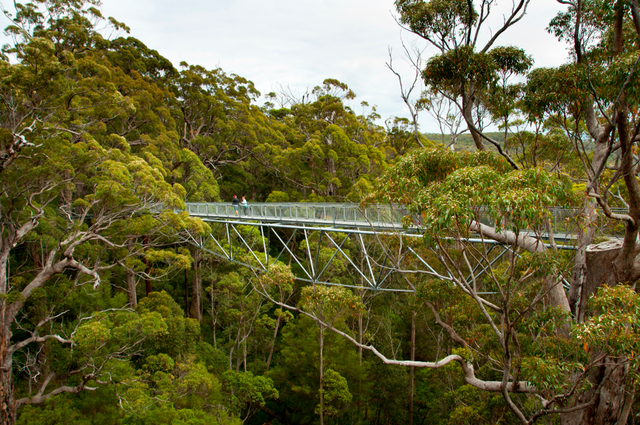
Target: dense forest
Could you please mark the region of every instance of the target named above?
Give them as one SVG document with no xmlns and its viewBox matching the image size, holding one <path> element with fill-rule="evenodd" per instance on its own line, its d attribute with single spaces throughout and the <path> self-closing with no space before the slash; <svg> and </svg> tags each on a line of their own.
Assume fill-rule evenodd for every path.
<svg viewBox="0 0 640 425">
<path fill-rule="evenodd" d="M 285 92 L 262 95 L 246 77 L 183 62 L 177 66 L 127 33 L 127 24 L 101 14 L 99 0 L 34 0 L 7 11 L 9 43 L 2 47 L 0 62 L 0 424 L 283 424 L 640 424 L 640 405 L 634 396 L 639 383 L 640 305 L 636 284 L 640 276 L 640 147 L 640 76 L 640 9 L 637 0 L 557 0 L 566 8 L 545 26 L 572 50 L 572 61 L 557 68 L 534 68 L 532 58 L 520 48 L 501 46 L 508 30 L 516 30 L 530 0 L 516 0 L 488 41 L 478 41 L 497 0 L 394 0 L 397 23 L 439 52 L 425 61 L 412 60 L 426 90 L 413 100 L 406 85 L 398 88 L 411 118 L 396 117 L 382 121 L 375 108 L 363 102 L 355 113 L 356 96 L 344 81 L 328 78 L 298 99 Z M 208 235 L 211 225 L 184 212 L 185 202 L 229 201 L 235 193 L 255 202 L 333 202 L 402 204 L 408 208 L 407 224 L 419 217 L 425 236 L 408 242 L 393 235 L 380 236 L 390 253 L 404 243 L 438 265 L 425 271 L 401 258 L 392 285 L 412 289 L 403 293 L 365 290 L 349 262 L 337 259 L 326 273 L 345 287 L 301 283 L 293 258 L 282 258 L 262 274 L 228 262 L 186 243 L 184 235 Z M 572 249 L 562 249 L 553 232 L 550 213 L 550 207 L 570 208 L 563 223 Z M 336 253 L 312 237 L 298 242 L 299 262 L 309 250 L 331 259 Z M 427 113 L 439 120 L 443 135 L 423 135 L 416 116 Z M 357 257 L 359 248 L 345 240 L 341 246 Z M 510 248 L 498 256 L 492 247 L 497 244 Z"/>
</svg>

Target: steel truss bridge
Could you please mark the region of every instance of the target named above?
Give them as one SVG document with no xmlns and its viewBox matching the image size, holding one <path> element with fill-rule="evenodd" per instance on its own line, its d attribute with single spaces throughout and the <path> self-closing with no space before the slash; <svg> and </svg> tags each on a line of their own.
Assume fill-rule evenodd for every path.
<svg viewBox="0 0 640 425">
<path fill-rule="evenodd" d="M 451 274 L 435 265 L 437 261 L 420 242 L 422 235 L 419 227 L 402 227 L 402 219 L 408 214 L 404 208 L 387 205 L 378 205 L 362 208 L 355 204 L 321 203 L 252 203 L 245 207 L 240 206 L 236 209 L 228 203 L 187 203 L 186 210 L 190 216 L 197 217 L 209 223 L 212 232 L 205 237 L 189 235 L 188 242 L 211 254 L 258 271 L 266 271 L 274 261 L 287 262 L 297 269 L 297 279 L 316 284 L 336 285 L 385 291 L 413 292 L 415 288 L 408 279 L 392 282 L 391 276 L 401 271 L 406 275 L 427 275 L 452 281 Z M 511 247 L 491 240 L 470 237 L 468 241 L 487 244 L 488 250 L 473 267 L 466 279 L 467 284 L 480 277 L 495 263 L 511 251 Z M 552 209 L 555 238 L 566 242 L 559 248 L 572 249 L 572 237 L 568 230 L 567 224 L 576 212 L 572 210 Z M 345 272 L 351 276 L 344 281 Z M 604 232 L 604 222 L 599 231 Z"/>
</svg>

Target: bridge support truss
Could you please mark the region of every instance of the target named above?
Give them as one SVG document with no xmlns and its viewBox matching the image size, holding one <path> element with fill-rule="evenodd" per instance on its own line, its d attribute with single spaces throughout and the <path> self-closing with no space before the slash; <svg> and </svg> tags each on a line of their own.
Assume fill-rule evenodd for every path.
<svg viewBox="0 0 640 425">
<path fill-rule="evenodd" d="M 406 232 L 401 229 L 396 231 L 356 228 L 345 228 L 235 219 L 208 219 L 212 232 L 205 237 L 189 235 L 188 242 L 208 253 L 259 272 L 266 271 L 273 262 L 280 261 L 290 264 L 296 271 L 297 279 L 314 284 L 335 285 L 383 291 L 414 292 L 416 280 L 425 276 L 449 281 L 454 285 L 464 289 L 478 280 L 496 263 L 512 252 L 510 247 L 490 240 L 469 239 L 470 242 L 486 244 L 488 248 L 469 269 L 466 276 L 457 276 L 445 269 L 437 259 L 436 250 L 426 248 L 421 240 L 421 234 Z"/>
</svg>

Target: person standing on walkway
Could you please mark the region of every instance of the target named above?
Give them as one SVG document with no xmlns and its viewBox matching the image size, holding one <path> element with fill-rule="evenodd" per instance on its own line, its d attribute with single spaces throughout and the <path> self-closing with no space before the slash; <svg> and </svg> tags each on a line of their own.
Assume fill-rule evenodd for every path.
<svg viewBox="0 0 640 425">
<path fill-rule="evenodd" d="M 241 205 L 243 210 L 244 216 L 247 216 L 248 214 L 248 203 L 245 196 L 242 196 L 242 198 Z"/>
<path fill-rule="evenodd" d="M 239 212 L 238 212 L 240 202 L 237 196 L 238 195 L 234 195 L 232 200 L 232 204 L 234 208 L 236 217 L 237 216 L 239 216 Z"/>
</svg>

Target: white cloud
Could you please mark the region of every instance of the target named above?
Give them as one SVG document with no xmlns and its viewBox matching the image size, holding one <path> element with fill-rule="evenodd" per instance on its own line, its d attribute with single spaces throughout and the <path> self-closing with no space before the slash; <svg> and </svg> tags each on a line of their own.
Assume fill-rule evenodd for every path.
<svg viewBox="0 0 640 425">
<path fill-rule="evenodd" d="M 225 72 L 235 73 L 253 81 L 262 93 L 276 91 L 281 87 L 289 87 L 300 93 L 322 83 L 325 78 L 335 78 L 349 85 L 358 96 L 353 108 L 362 101 L 375 105 L 383 118 L 395 115 L 407 116 L 406 108 L 400 99 L 397 79 L 385 66 L 388 56 L 387 49 L 392 46 L 394 53 L 394 65 L 404 70 L 405 78 L 410 79 L 413 75 L 402 57 L 401 31 L 392 17 L 393 2 L 388 0 L 233 0 L 103 0 L 104 15 L 114 17 L 131 27 L 131 34 L 172 61 L 176 66 L 181 61 L 213 68 L 220 66 Z M 503 35 L 497 44 L 521 46 L 534 56 L 537 66 L 555 66 L 566 60 L 566 51 L 545 29 L 549 21 L 560 8 L 556 0 L 532 0 L 527 16 L 516 26 Z M 424 113 L 421 125 L 424 131 L 433 131 L 437 128 Z M 410 45 L 417 38 L 404 32 L 402 38 Z M 511 0 L 499 2 L 510 6 Z M 494 22 L 501 22 L 499 14 Z"/>
</svg>

